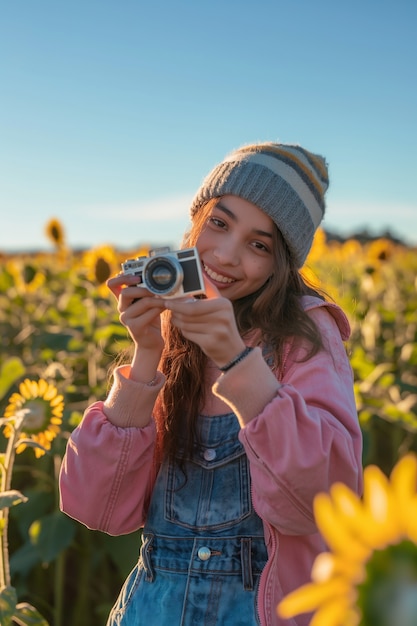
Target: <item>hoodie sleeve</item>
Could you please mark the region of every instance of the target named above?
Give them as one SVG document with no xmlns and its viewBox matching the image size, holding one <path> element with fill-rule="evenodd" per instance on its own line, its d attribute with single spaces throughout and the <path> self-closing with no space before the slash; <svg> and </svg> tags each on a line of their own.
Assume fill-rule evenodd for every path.
<svg viewBox="0 0 417 626">
<path fill-rule="evenodd" d="M 339 329 L 335 310 L 320 306 L 309 313 L 322 331 L 325 349 L 306 361 L 302 361 L 303 352 L 302 348 L 288 360 L 287 368 L 275 395 L 254 419 L 250 421 L 241 429 L 239 437 L 245 448 L 250 462 L 254 505 L 259 515 L 285 534 L 309 534 L 317 531 L 313 514 L 313 498 L 319 492 L 328 490 L 332 483 L 340 481 L 348 485 L 354 492 L 360 492 L 362 487 L 362 439 L 356 411 L 353 389 L 353 376 Z M 229 386 L 235 401 L 238 372 L 237 367 L 233 379 L 224 377 L 217 389 L 217 394 L 227 400 Z M 238 402 L 244 403 L 244 381 Z"/>
<path fill-rule="evenodd" d="M 100 530 L 112 535 L 127 534 L 143 526 L 146 506 L 154 478 L 154 448 L 156 433 L 151 411 L 164 381 L 161 373 L 156 384 L 153 388 L 127 379 L 126 367 L 115 371 L 115 381 L 106 402 L 96 402 L 87 409 L 81 423 L 71 434 L 60 471 L 60 502 L 61 510 L 91 529 Z"/>
</svg>

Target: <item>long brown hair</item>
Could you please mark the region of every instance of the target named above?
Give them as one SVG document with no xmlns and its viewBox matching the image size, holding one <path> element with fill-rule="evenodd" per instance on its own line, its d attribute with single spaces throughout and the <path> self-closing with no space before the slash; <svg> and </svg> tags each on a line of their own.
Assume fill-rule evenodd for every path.
<svg viewBox="0 0 417 626">
<path fill-rule="evenodd" d="M 273 249 L 275 273 L 256 292 L 234 302 L 233 306 L 239 332 L 243 338 L 255 330 L 259 332 L 261 342 L 272 354 L 274 367 L 279 372 L 282 365 L 284 346 L 288 341 L 307 340 L 310 347 L 306 358 L 310 358 L 323 347 L 321 336 L 315 324 L 302 308 L 300 300 L 301 295 L 320 295 L 303 280 L 278 229 L 274 228 Z M 161 359 L 160 368 L 166 376 L 166 383 L 159 396 L 155 416 L 157 425 L 159 457 L 183 457 L 189 454 L 198 440 L 197 418 L 205 402 L 205 378 L 207 358 L 199 346 L 184 338 L 180 331 L 169 322 L 169 313 L 165 311 L 164 326 L 165 347 Z M 195 215 L 190 232 L 184 238 L 184 247 L 194 246 L 207 221 L 208 216 L 219 199 L 211 200 Z"/>
</svg>

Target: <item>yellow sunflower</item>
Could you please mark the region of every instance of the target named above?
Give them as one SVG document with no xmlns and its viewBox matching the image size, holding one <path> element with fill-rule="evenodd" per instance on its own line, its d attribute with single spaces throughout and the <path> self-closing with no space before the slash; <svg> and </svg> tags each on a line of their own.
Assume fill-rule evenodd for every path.
<svg viewBox="0 0 417 626">
<path fill-rule="evenodd" d="M 118 255 L 114 247 L 110 245 L 103 245 L 87 251 L 83 254 L 81 261 L 81 266 L 86 272 L 87 277 L 92 284 L 96 286 L 99 294 L 104 297 L 110 295 L 106 286 L 106 281 L 120 270 L 120 265 Z"/>
<path fill-rule="evenodd" d="M 45 282 L 46 278 L 45 273 L 39 264 L 35 264 L 24 260 L 15 258 L 6 262 L 5 267 L 7 271 L 13 278 L 16 289 L 19 293 L 36 293 Z"/>
<path fill-rule="evenodd" d="M 375 264 L 381 264 L 379 263 L 389 262 L 395 254 L 397 247 L 395 243 L 391 240 L 386 238 L 381 238 L 370 242 L 367 247 L 367 254 L 369 261 Z"/>
<path fill-rule="evenodd" d="M 407 454 L 396 464 L 389 479 L 374 465 L 366 467 L 364 471 L 364 494 L 362 500 L 344 484 L 338 482 L 332 486 L 329 494 L 322 493 L 317 495 L 314 502 L 314 512 L 317 525 L 330 550 L 317 556 L 311 574 L 312 581 L 286 596 L 277 607 L 278 615 L 285 619 L 304 613 L 315 612 L 309 626 L 398 626 L 416 624 L 417 606 L 417 457 L 413 454 Z M 410 615 L 414 617 L 414 621 L 410 621 Z"/>
<path fill-rule="evenodd" d="M 325 231 L 319 227 L 316 231 L 314 236 L 312 245 L 308 255 L 307 262 L 309 264 L 313 263 L 321 259 L 328 249 L 327 246 L 327 240 Z"/>
<path fill-rule="evenodd" d="M 63 396 L 59 395 L 55 386 L 41 378 L 37 381 L 26 379 L 19 385 L 19 393 L 13 393 L 9 399 L 9 403 L 5 410 L 4 417 L 11 421 L 4 426 L 4 434 L 7 438 L 11 437 L 15 429 L 20 429 L 15 453 L 20 453 L 28 447 L 26 441 L 30 440 L 42 447 L 35 446 L 34 451 L 37 458 L 41 457 L 45 452 L 51 448 L 51 443 L 60 431 L 64 406 Z"/>
<path fill-rule="evenodd" d="M 47 223 L 45 227 L 45 233 L 48 239 L 53 243 L 56 248 L 60 249 L 65 247 L 65 235 L 64 228 L 61 222 L 55 218 L 51 218 Z"/>
<path fill-rule="evenodd" d="M 356 239 L 350 239 L 346 240 L 340 247 L 341 251 L 341 258 L 347 261 L 352 261 L 354 262 L 363 258 L 364 252 L 363 247 L 360 242 Z"/>
</svg>

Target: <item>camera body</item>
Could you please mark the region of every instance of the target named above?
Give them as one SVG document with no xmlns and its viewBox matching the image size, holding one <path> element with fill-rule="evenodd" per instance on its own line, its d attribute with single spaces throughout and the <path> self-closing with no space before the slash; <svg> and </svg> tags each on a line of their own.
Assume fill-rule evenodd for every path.
<svg viewBox="0 0 417 626">
<path fill-rule="evenodd" d="M 144 256 L 133 259 L 129 259 L 122 263 L 122 273 L 138 276 L 138 284 L 145 287 L 154 294 L 166 298 L 177 298 L 187 296 L 201 295 L 205 293 L 204 282 L 201 265 L 197 249 L 193 248 L 171 251 L 168 246 L 150 251 L 149 257 Z"/>
</svg>

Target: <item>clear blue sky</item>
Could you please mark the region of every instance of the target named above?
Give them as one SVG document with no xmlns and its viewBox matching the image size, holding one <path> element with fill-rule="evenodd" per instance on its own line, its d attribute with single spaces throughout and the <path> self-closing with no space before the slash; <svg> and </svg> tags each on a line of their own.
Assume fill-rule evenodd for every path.
<svg viewBox="0 0 417 626">
<path fill-rule="evenodd" d="M 138 0 L 0 0 L 0 250 L 48 248 L 43 226 L 52 216 L 62 220 L 70 246 L 92 246 L 109 243 L 125 248 L 142 243 L 178 245 L 188 223 L 188 204 L 206 173 L 232 149 L 250 141 L 269 140 L 298 143 L 327 157 L 331 179 L 324 227 L 346 234 L 365 227 L 376 233 L 386 229 L 417 244 L 417 3 L 413 0 L 352 0 L 343 3 L 332 0 L 154 0 L 146 2 Z"/>
</svg>

